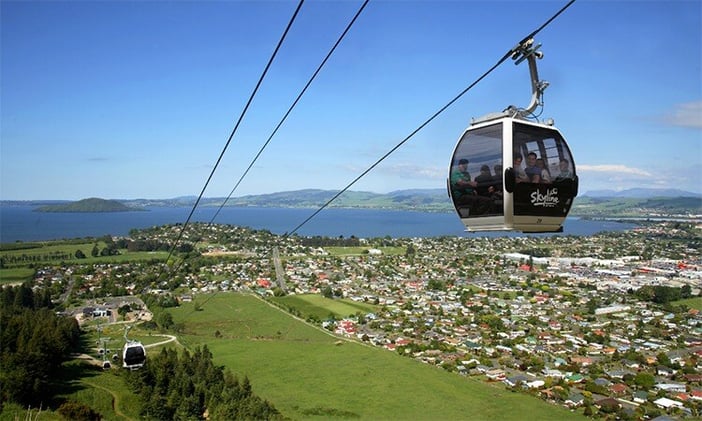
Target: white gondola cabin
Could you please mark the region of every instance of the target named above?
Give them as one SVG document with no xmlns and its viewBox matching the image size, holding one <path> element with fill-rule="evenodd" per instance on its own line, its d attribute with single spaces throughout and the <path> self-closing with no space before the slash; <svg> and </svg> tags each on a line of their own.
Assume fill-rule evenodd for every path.
<svg viewBox="0 0 702 421">
<path fill-rule="evenodd" d="M 469 231 L 492 231 L 559 232 L 577 194 L 578 182 L 572 155 L 565 140 L 559 131 L 551 126 L 511 117 L 504 113 L 473 123 L 460 138 L 452 156 L 448 190 L 455 208 L 461 220 Z M 471 185 L 459 185 L 460 178 L 472 180 Z"/>
<path fill-rule="evenodd" d="M 123 351 L 123 367 L 128 369 L 133 370 L 143 367 L 146 360 L 146 351 L 144 346 L 140 342 L 136 341 L 127 341 L 124 346 Z"/>
</svg>

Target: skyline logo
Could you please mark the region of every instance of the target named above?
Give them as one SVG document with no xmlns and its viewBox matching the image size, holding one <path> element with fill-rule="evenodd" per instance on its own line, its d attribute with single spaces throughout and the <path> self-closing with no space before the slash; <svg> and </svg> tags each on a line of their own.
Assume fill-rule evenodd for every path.
<svg viewBox="0 0 702 421">
<path fill-rule="evenodd" d="M 544 195 L 538 190 L 531 193 L 531 202 L 532 206 L 545 207 L 554 207 L 559 204 L 558 193 L 558 189 L 554 187 L 555 188 L 548 189 Z"/>
</svg>

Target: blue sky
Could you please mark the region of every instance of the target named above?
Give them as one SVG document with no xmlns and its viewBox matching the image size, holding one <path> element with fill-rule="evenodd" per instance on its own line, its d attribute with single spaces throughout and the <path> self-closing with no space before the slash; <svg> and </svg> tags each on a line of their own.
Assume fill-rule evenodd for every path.
<svg viewBox="0 0 702 421">
<path fill-rule="evenodd" d="M 298 1 L 119 1 L 1 1 L 0 141 L 0 200 L 111 198 L 164 198 L 199 194 Z M 371 1 L 238 189 L 235 196 L 309 188 L 340 190 L 498 61 L 505 52 L 564 6 L 567 1 Z M 549 81 L 542 117 L 552 117 L 570 144 L 581 180 L 581 191 L 640 187 L 673 188 L 702 193 L 702 3 L 698 1 L 577 1 L 537 36 L 545 56 L 539 63 L 540 78 Z M 362 1 L 306 1 L 211 181 L 205 197 L 227 195 L 360 6 Z M 470 119 L 514 105 L 525 107 L 530 99 L 528 67 L 507 61 L 350 189 L 381 192 L 412 188 L 444 188 L 453 147 Z"/>
</svg>

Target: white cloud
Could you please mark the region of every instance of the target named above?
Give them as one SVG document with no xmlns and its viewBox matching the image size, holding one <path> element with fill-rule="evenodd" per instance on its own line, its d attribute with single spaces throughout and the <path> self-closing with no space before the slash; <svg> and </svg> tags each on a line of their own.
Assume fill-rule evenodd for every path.
<svg viewBox="0 0 702 421">
<path fill-rule="evenodd" d="M 609 174 L 613 177 L 622 176 L 632 176 L 651 177 L 652 174 L 644 170 L 619 164 L 589 165 L 585 164 L 577 165 L 577 172 L 588 172 L 599 173 L 603 175 Z"/>
<path fill-rule="evenodd" d="M 397 164 L 386 167 L 378 168 L 379 172 L 390 175 L 403 177 L 416 178 L 442 179 L 447 177 L 447 172 L 446 168 L 440 168 L 436 166 L 425 166 L 413 164 Z"/>
<path fill-rule="evenodd" d="M 691 102 L 678 104 L 672 112 L 663 117 L 663 121 L 674 126 L 702 129 L 702 101 L 698 101 L 696 102 Z"/>
</svg>

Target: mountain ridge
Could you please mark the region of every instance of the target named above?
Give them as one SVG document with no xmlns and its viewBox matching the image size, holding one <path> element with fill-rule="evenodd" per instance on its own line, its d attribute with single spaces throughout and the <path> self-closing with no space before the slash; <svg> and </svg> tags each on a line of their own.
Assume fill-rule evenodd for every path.
<svg viewBox="0 0 702 421">
<path fill-rule="evenodd" d="M 651 189 L 629 189 L 620 191 L 604 190 L 588 192 L 577 197 L 571 211 L 571 215 L 590 216 L 596 215 L 617 216 L 637 212 L 641 217 L 654 213 L 677 214 L 702 214 L 702 195 L 696 193 L 679 190 Z M 407 210 L 437 212 L 453 212 L 453 204 L 444 189 L 405 189 L 392 191 L 388 193 L 377 193 L 365 191 L 346 191 L 329 204 L 328 208 L 341 208 Z M 197 196 L 181 196 L 170 199 L 130 199 L 112 200 L 92 198 L 79 201 L 0 201 L 3 206 L 24 205 L 40 206 L 36 211 L 49 212 L 110 212 L 144 210 L 149 207 L 186 207 L 195 205 Z M 233 197 L 228 200 L 224 197 L 205 197 L 200 200 L 199 207 L 268 207 L 291 208 L 317 208 L 328 202 L 337 195 L 338 191 L 318 189 L 302 189 L 298 190 Z"/>
</svg>

